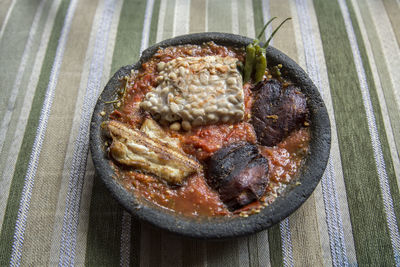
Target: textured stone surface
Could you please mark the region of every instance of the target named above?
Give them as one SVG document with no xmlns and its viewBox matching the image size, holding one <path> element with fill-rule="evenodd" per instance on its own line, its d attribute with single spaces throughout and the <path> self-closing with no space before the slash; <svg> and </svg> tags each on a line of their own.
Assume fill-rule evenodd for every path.
<svg viewBox="0 0 400 267">
<path fill-rule="evenodd" d="M 153 55 L 159 47 L 184 44 L 200 44 L 211 40 L 218 44 L 242 47 L 253 41 L 251 39 L 237 35 L 221 33 L 200 33 L 181 36 L 161 42 L 145 50 L 139 62 L 133 65 L 123 67 L 115 73 L 100 96 L 94 111 L 91 123 L 90 142 L 92 156 L 96 171 L 111 193 L 132 215 L 151 224 L 169 231 L 191 237 L 198 238 L 218 239 L 245 235 L 257 232 L 267 228 L 279 222 L 295 211 L 311 194 L 320 180 L 325 169 L 329 155 L 331 139 L 330 123 L 326 108 L 317 89 L 306 73 L 292 60 L 278 50 L 268 46 L 266 54 L 270 66 L 282 64 L 286 72 L 284 76 L 300 88 L 307 98 L 307 104 L 310 111 L 311 133 L 310 152 L 301 171 L 299 180 L 301 184 L 297 186 L 289 186 L 282 196 L 278 197 L 274 203 L 264 209 L 258 214 L 243 218 L 239 217 L 227 218 L 213 218 L 195 219 L 183 217 L 159 209 L 150 204 L 144 206 L 138 202 L 134 195 L 124 189 L 116 180 L 112 178 L 115 174 L 109 163 L 109 159 L 104 151 L 104 141 L 101 134 L 100 125 L 108 117 L 99 115 L 104 110 L 107 114 L 113 110 L 112 105 L 105 105 L 104 101 L 115 99 L 116 89 L 121 86 L 119 78 L 130 73 L 131 69 L 136 69 Z"/>
</svg>

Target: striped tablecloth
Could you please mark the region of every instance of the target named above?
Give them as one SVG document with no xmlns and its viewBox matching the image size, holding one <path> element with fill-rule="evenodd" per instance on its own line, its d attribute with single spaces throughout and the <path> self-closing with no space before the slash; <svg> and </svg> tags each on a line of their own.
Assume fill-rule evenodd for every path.
<svg viewBox="0 0 400 267">
<path fill-rule="evenodd" d="M 0 266 L 90 265 L 95 266 L 136 265 L 153 266 L 400 266 L 400 193 L 400 112 L 400 4 L 398 0 L 295 0 L 146 0 L 0 0 L 0 7 L 0 228 Z M 275 37 L 273 45 L 293 58 L 306 70 L 321 92 L 330 114 L 333 140 L 329 163 L 321 182 L 307 202 L 291 216 L 270 229 L 251 236 L 222 242 L 189 240 L 150 228 L 133 219 L 114 201 L 96 176 L 88 149 L 89 121 L 96 99 L 108 79 L 119 67 L 135 62 L 143 49 L 156 42 L 174 36 L 192 32 L 216 31 L 236 33 L 252 37 L 271 16 L 292 18 Z"/>
</svg>

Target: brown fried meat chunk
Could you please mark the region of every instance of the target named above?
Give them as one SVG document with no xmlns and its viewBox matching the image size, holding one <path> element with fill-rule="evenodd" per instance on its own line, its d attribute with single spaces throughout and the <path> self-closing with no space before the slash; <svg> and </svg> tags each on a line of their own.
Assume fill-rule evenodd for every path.
<svg viewBox="0 0 400 267">
<path fill-rule="evenodd" d="M 259 143 L 266 146 L 274 146 L 280 142 L 294 130 L 300 128 L 308 119 L 308 112 L 305 95 L 296 87 L 292 85 L 283 88 L 281 83 L 276 80 L 269 80 L 262 83 L 257 89 L 258 89 L 252 109 L 252 123 L 256 132 Z"/>
<path fill-rule="evenodd" d="M 237 142 L 222 148 L 215 153 L 207 162 L 206 175 L 206 179 L 209 185 L 219 193 L 221 199 L 231 212 L 246 205 L 260 198 L 265 192 L 266 187 L 268 183 L 268 163 L 267 159 L 261 156 L 258 151 L 257 146 L 246 142 Z"/>
</svg>

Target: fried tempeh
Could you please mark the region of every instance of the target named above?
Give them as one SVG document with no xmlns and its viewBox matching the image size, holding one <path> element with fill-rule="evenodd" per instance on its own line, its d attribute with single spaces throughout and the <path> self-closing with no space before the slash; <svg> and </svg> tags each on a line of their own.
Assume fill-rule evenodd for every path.
<svg viewBox="0 0 400 267">
<path fill-rule="evenodd" d="M 158 140 L 150 138 L 143 132 L 129 128 L 122 123 L 117 121 L 109 121 L 106 124 L 114 143 L 110 147 L 110 154 L 115 160 L 122 164 L 139 168 L 144 171 L 155 175 L 163 179 L 172 184 L 182 184 L 185 178 L 194 173 L 202 169 L 202 167 L 198 162 L 177 150 L 167 146 Z"/>
</svg>

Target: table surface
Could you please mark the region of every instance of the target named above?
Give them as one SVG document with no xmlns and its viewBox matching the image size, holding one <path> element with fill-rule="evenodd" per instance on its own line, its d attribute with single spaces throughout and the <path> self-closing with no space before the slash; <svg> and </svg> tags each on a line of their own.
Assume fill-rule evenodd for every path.
<svg viewBox="0 0 400 267">
<path fill-rule="evenodd" d="M 398 0 L 330 0 L 249 0 L 134 0 L 0 0 L 0 7 L 0 231 L 0 265 L 75 265 L 112 266 L 116 265 L 175 266 L 400 266 L 400 236 L 399 232 L 400 202 L 400 112 L 400 5 Z M 88 148 L 89 120 L 97 97 L 112 74 L 120 67 L 135 62 L 143 49 L 158 41 L 185 33 L 210 31 L 229 32 L 254 37 L 271 15 L 279 18 L 272 25 L 273 29 L 285 17 L 293 17 L 277 34 L 272 44 L 298 62 L 308 73 L 321 92 L 329 111 L 332 127 L 332 145 L 329 163 L 321 182 L 306 203 L 287 219 L 267 230 L 251 236 L 220 242 L 189 240 L 152 228 L 133 219 L 112 198 L 96 177 Z"/>
</svg>

